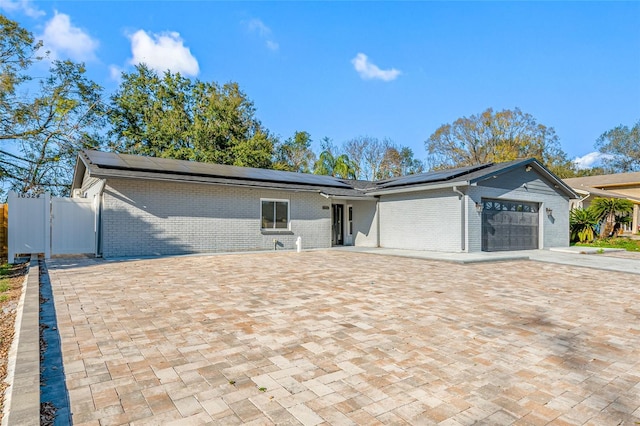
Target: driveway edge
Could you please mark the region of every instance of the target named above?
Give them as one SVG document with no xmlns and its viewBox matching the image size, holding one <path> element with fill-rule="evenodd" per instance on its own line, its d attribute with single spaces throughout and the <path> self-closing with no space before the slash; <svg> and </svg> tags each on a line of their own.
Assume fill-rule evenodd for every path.
<svg viewBox="0 0 640 426">
<path fill-rule="evenodd" d="M 6 381 L 10 384 L 5 393 L 5 405 L 2 426 L 11 425 L 40 425 L 40 359 L 39 336 L 39 278 L 40 272 L 38 255 L 32 255 L 28 272 L 16 313 L 14 338 L 9 353 L 8 368 Z"/>
</svg>

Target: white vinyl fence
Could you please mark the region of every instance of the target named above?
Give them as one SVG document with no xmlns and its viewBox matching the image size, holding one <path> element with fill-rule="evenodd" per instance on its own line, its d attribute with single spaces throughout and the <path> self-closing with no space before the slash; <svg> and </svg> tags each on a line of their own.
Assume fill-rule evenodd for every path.
<svg viewBox="0 0 640 426">
<path fill-rule="evenodd" d="M 10 192 L 8 199 L 8 260 L 11 264 L 17 254 L 43 253 L 47 259 L 52 255 L 67 254 L 96 254 L 96 211 L 93 200 L 80 198 L 66 198 L 50 197 L 49 193 L 36 196 L 24 195 Z"/>
</svg>

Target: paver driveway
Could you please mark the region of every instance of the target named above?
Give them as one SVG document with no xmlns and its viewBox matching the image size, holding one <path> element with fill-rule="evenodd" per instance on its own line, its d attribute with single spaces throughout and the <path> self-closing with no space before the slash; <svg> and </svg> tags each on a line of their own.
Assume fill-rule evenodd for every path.
<svg viewBox="0 0 640 426">
<path fill-rule="evenodd" d="M 74 424 L 251 424 L 474 424 L 637 424 L 640 420 L 640 289 L 639 276 L 525 261 L 467 265 L 335 251 L 317 251 L 169 258 L 133 261 L 59 260 L 49 262 Z"/>
</svg>

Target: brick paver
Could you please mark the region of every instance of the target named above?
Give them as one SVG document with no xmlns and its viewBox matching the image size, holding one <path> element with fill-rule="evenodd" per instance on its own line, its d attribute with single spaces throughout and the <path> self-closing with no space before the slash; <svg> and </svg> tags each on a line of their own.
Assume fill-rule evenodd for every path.
<svg viewBox="0 0 640 426">
<path fill-rule="evenodd" d="M 635 275 L 525 261 L 464 265 L 423 260 L 331 251 L 164 258 L 132 261 L 56 260 L 49 263 L 74 424 L 305 424 L 439 424 L 600 425 L 640 423 L 640 283 Z"/>
</svg>

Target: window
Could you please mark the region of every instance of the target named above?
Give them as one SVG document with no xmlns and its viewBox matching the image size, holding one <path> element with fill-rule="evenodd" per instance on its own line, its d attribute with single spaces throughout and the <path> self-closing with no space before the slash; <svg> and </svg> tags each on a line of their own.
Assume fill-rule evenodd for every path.
<svg viewBox="0 0 640 426">
<path fill-rule="evenodd" d="M 279 200 L 261 199 L 261 229 L 272 230 L 288 229 L 289 225 L 289 200 Z"/>
<path fill-rule="evenodd" d="M 348 233 L 349 235 L 353 235 L 353 208 L 352 206 L 348 206 Z"/>
</svg>

